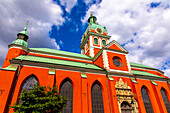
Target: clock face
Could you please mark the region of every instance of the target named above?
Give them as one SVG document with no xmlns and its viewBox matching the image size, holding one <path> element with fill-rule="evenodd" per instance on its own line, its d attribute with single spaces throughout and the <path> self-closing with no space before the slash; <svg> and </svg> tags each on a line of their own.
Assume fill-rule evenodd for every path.
<svg viewBox="0 0 170 113">
<path fill-rule="evenodd" d="M 97 32 L 100 33 L 102 33 L 102 30 L 99 28 L 97 28 Z"/>
</svg>

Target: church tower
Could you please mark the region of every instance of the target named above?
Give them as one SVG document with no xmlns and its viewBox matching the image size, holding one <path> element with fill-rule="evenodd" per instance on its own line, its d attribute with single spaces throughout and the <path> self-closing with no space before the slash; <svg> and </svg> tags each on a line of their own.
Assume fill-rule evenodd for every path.
<svg viewBox="0 0 170 113">
<path fill-rule="evenodd" d="M 93 58 L 94 65 L 95 64 L 105 69 L 109 72 L 116 73 L 122 73 L 131 74 L 130 64 L 128 60 L 128 51 L 124 48 L 117 42 L 114 40 L 110 42 L 109 43 L 110 36 L 108 34 L 106 27 L 103 27 L 97 23 L 97 19 L 91 12 L 91 14 L 88 20 L 88 24 L 89 24 L 83 36 L 82 37 L 81 44 L 80 49 L 81 47 L 81 53 L 89 56 Z"/>
<path fill-rule="evenodd" d="M 28 50 L 27 46 L 28 48 L 28 43 L 27 41 L 29 37 L 28 36 L 27 32 L 26 32 L 27 30 L 28 20 L 24 29 L 24 31 L 19 32 L 17 35 L 17 39 L 15 40 L 9 45 L 8 46 L 9 49 L 3 65 L 2 68 L 4 68 L 10 65 L 10 60 L 19 56 L 22 54 L 24 54 L 24 55 L 28 53 L 26 51 Z"/>
<path fill-rule="evenodd" d="M 106 27 L 103 27 L 97 23 L 97 19 L 91 12 L 91 14 L 88 20 L 88 24 L 89 24 L 83 36 L 82 37 L 80 49 L 81 49 L 81 53 L 93 57 L 100 51 L 100 49 L 108 44 L 108 40 L 109 40 L 111 36 L 108 35 Z"/>
</svg>

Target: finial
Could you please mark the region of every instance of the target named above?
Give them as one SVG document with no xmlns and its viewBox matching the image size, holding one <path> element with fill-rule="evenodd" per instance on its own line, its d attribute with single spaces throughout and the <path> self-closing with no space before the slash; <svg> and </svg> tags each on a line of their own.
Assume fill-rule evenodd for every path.
<svg viewBox="0 0 170 113">
<path fill-rule="evenodd" d="M 24 29 L 24 31 L 27 31 L 27 27 L 29 19 L 29 17 L 26 24 L 26 25 Z"/>
<path fill-rule="evenodd" d="M 141 65 L 142 64 L 142 60 L 140 60 Z"/>
<path fill-rule="evenodd" d="M 91 10 L 91 15 L 93 15 L 92 12 Z"/>
</svg>

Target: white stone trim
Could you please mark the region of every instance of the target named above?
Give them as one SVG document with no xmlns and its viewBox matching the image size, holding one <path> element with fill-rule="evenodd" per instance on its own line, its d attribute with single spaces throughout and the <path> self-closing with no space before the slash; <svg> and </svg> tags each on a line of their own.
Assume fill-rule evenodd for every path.
<svg viewBox="0 0 170 113">
<path fill-rule="evenodd" d="M 102 40 L 103 39 L 99 38 L 99 43 L 101 49 L 102 47 Z"/>
<path fill-rule="evenodd" d="M 103 50 L 103 60 L 104 68 L 109 69 L 108 57 L 107 54 L 106 50 Z"/>
<path fill-rule="evenodd" d="M 130 73 L 131 73 L 131 68 L 130 64 L 127 53 L 126 55 L 125 55 L 128 68 Z"/>
<path fill-rule="evenodd" d="M 93 57 L 94 57 L 94 48 L 90 47 L 90 56 Z"/>
<path fill-rule="evenodd" d="M 130 75 L 130 72 L 128 71 L 124 71 L 111 69 L 107 72 L 118 72 L 125 73 L 129 73 Z"/>
<path fill-rule="evenodd" d="M 27 50 L 23 49 L 25 48 L 15 46 L 12 46 L 8 48 L 10 49 L 14 48 L 21 49 L 27 52 Z"/>
<path fill-rule="evenodd" d="M 89 37 L 90 41 L 89 39 L 90 42 L 88 43 L 90 43 L 90 47 L 93 46 L 92 39 L 93 41 L 92 36 Z"/>
</svg>

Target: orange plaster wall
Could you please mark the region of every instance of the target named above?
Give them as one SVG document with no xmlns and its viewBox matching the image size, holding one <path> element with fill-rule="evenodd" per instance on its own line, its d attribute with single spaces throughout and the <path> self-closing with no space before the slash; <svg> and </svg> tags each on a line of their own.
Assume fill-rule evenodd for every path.
<svg viewBox="0 0 170 113">
<path fill-rule="evenodd" d="M 98 82 L 102 90 L 103 96 L 104 111 L 105 110 L 104 112 L 106 113 L 110 113 L 108 94 L 107 87 L 106 79 L 106 75 L 100 75 L 94 74 L 86 73 L 88 84 L 88 101 L 89 105 L 88 103 L 89 109 L 89 113 L 92 113 L 92 105 L 91 94 L 91 90 L 92 86 L 95 81 L 99 81 Z"/>
<path fill-rule="evenodd" d="M 113 44 L 107 48 L 112 49 L 122 51 L 117 45 Z"/>
<path fill-rule="evenodd" d="M 117 96 L 115 88 L 115 83 L 117 82 L 113 81 L 112 81 L 108 79 L 108 83 L 110 95 L 110 97 L 111 109 L 112 113 L 119 113 L 119 109 L 118 104 Z"/>
<path fill-rule="evenodd" d="M 91 28 L 91 32 L 97 33 L 96 32 L 96 31 L 92 29 Z"/>
<path fill-rule="evenodd" d="M 9 103 L 9 99 L 11 95 L 12 89 L 11 89 L 13 82 L 16 77 L 15 75 L 15 71 L 10 71 L 0 70 L 0 91 L 1 89 L 0 98 L 0 113 L 5 113 L 5 112 L 7 109 Z"/>
<path fill-rule="evenodd" d="M 155 94 L 156 93 L 154 89 L 153 88 L 152 83 L 149 81 L 151 80 L 137 79 L 138 84 L 135 85 L 137 98 L 138 100 L 138 104 L 140 108 L 139 111 L 140 109 L 140 113 L 146 113 L 145 108 L 143 101 L 142 94 L 141 95 L 141 90 L 142 86 L 145 86 L 146 87 L 151 101 L 153 109 L 155 113 L 161 113 L 161 110 L 158 103 L 156 98 L 157 98 Z"/>
<path fill-rule="evenodd" d="M 103 32 L 103 35 L 107 35 L 107 33 Z"/>
<path fill-rule="evenodd" d="M 101 49 L 95 48 L 94 49 L 94 55 L 96 55 L 100 50 Z"/>
<path fill-rule="evenodd" d="M 108 58 L 109 68 L 112 69 L 117 70 L 128 71 L 128 68 L 126 59 L 125 55 L 115 53 L 109 52 L 107 51 Z M 118 67 L 113 64 L 113 58 L 114 56 L 118 56 L 122 61 L 123 62 L 123 66 L 122 67 Z"/>
<path fill-rule="evenodd" d="M 23 83 L 33 74 L 35 75 L 35 76 L 38 80 L 39 84 L 43 85 L 41 86 L 46 86 L 50 85 L 48 81 L 49 80 L 49 76 L 52 76 L 50 75 L 49 74 L 49 70 L 48 68 L 44 68 L 32 67 L 23 66 L 21 69 L 20 73 L 18 77 L 17 83 L 14 91 L 13 98 L 11 102 L 11 106 L 12 105 L 16 102 L 19 95 L 20 94 Z M 13 113 L 13 111 L 10 107 L 9 113 Z"/>
<path fill-rule="evenodd" d="M 9 49 L 4 62 L 2 68 L 4 68 L 10 65 L 10 60 L 19 56 L 22 54 L 27 54 L 24 50 L 17 48 L 11 48 Z"/>
<path fill-rule="evenodd" d="M 94 62 L 94 64 L 95 64 L 103 68 L 104 68 L 103 59 L 102 53 Z"/>
<path fill-rule="evenodd" d="M 81 73 L 79 72 L 70 71 L 62 70 L 56 70 L 56 84 L 58 87 L 59 90 L 61 84 L 66 78 L 69 79 L 73 86 L 73 113 L 81 113 L 81 103 L 82 105 L 81 101 L 82 95 L 81 91 L 82 92 L 81 77 Z"/>
<path fill-rule="evenodd" d="M 154 82 L 158 84 L 158 86 L 155 86 L 156 91 L 158 95 L 158 98 L 156 99 L 158 99 L 160 103 L 159 102 L 161 109 L 162 107 L 162 112 L 165 113 L 167 113 L 166 107 L 161 93 L 161 88 L 163 88 L 164 89 L 169 100 L 170 102 L 170 92 L 167 82 L 156 81 Z"/>
</svg>

